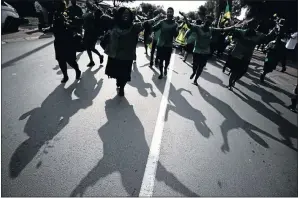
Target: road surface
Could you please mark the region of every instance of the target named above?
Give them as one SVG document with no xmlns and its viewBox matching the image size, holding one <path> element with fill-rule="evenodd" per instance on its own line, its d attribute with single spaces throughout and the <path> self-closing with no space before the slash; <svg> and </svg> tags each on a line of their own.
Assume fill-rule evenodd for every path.
<svg viewBox="0 0 298 198">
<path fill-rule="evenodd" d="M 86 67 L 89 61 L 86 52 L 78 55 L 78 62 L 83 72 L 81 81 L 75 82 L 75 71 L 68 69 L 70 80 L 64 85 L 59 84 L 62 76 L 54 56 L 52 38 L 39 40 L 2 44 L 2 196 L 137 196 L 141 195 L 164 196 L 297 196 L 297 115 L 287 109 L 293 85 L 287 81 L 275 81 L 273 77 L 282 75 L 294 79 L 298 77 L 274 71 L 264 86 L 259 84 L 260 61 L 254 59 L 248 74 L 237 83 L 233 93 L 225 87 L 229 77 L 221 72 L 223 61 L 214 59 L 209 61 L 199 81 L 199 89 L 190 82 L 191 66 L 182 62 L 180 56 L 174 53 L 172 57 L 170 70 L 167 79 L 158 80 L 158 69 L 149 69 L 143 46 L 137 48 L 137 64 L 133 65 L 132 80 L 125 89 L 126 97 L 121 99 L 117 96 L 115 80 L 104 75 L 105 66 L 99 66 L 99 59 L 94 55 L 96 66 L 91 69 Z"/>
</svg>

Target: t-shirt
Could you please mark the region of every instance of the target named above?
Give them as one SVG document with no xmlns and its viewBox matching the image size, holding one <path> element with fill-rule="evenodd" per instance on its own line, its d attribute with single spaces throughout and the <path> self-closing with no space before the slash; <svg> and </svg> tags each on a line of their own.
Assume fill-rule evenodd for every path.
<svg viewBox="0 0 298 198">
<path fill-rule="evenodd" d="M 288 49 L 292 49 L 291 50 L 295 49 L 295 47 L 297 43 L 297 32 L 295 32 L 295 33 L 291 35 L 291 37 L 288 41 L 286 45 L 287 50 Z"/>
<path fill-rule="evenodd" d="M 170 21 L 166 20 L 163 20 L 161 21 L 153 27 L 153 30 L 158 31 L 156 30 L 160 30 L 160 35 L 157 42 L 157 46 L 160 47 L 172 47 L 173 45 L 173 40 L 176 35 L 177 35 L 178 29 L 178 25 L 174 20 Z"/>
<path fill-rule="evenodd" d="M 197 34 L 196 36 L 196 32 L 191 32 L 193 31 L 188 30 L 185 35 L 186 40 L 187 44 L 194 44 L 196 40 Z"/>
<path fill-rule="evenodd" d="M 195 32 L 197 36 L 196 37 L 195 44 L 194 48 L 193 53 L 202 54 L 210 54 L 210 45 L 212 36 L 212 32 L 215 31 L 221 31 L 210 27 L 208 31 L 204 31 L 202 25 L 192 25 L 190 29 L 191 29 L 191 31 Z"/>
<path fill-rule="evenodd" d="M 155 30 L 153 40 L 156 41 L 158 41 L 161 31 L 160 29 L 156 31 Z"/>
<path fill-rule="evenodd" d="M 246 34 L 248 30 L 246 29 L 239 29 L 235 28 L 234 30 L 235 36 L 237 39 L 236 45 L 231 54 L 234 57 L 240 59 L 245 59 L 250 60 L 253 54 L 255 47 L 259 42 L 265 35 L 261 33 L 257 32 L 256 33 L 255 35 L 251 36 L 246 35 Z"/>
</svg>

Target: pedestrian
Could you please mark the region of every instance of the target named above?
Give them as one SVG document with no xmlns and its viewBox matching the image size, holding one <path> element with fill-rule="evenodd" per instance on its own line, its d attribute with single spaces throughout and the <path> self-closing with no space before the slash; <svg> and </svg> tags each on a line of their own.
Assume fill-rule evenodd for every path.
<svg viewBox="0 0 298 198">
<path fill-rule="evenodd" d="M 296 110 L 298 99 L 298 84 L 297 84 L 294 90 L 294 95 L 291 99 L 291 105 L 289 107 L 290 110 L 294 112 L 298 112 Z"/>
<path fill-rule="evenodd" d="M 184 63 L 186 61 L 189 54 L 192 54 L 194 47 L 197 35 L 196 36 L 196 32 L 192 31 L 190 29 L 186 32 L 185 36 L 186 40 L 185 52 L 184 57 L 184 61 L 183 59 Z M 201 25 L 202 23 L 203 22 L 199 19 L 197 20 L 196 21 L 196 25 Z"/>
<path fill-rule="evenodd" d="M 280 59 L 281 50 L 282 51 L 284 46 L 282 45 L 284 44 L 281 40 L 280 35 L 278 35 L 274 41 L 269 42 L 269 44 L 265 47 L 266 55 L 266 59 L 265 57 L 263 72 L 260 77 L 260 81 L 263 83 L 266 75 L 267 74 L 273 71 L 276 67 Z"/>
<path fill-rule="evenodd" d="M 64 15 L 65 11 L 65 3 L 61 1 L 56 1 L 55 4 L 56 10 L 54 14 L 53 25 L 53 33 L 55 38 L 54 43 L 54 47 L 55 51 L 56 59 L 58 62 L 63 75 L 63 79 L 62 79 L 61 83 L 65 83 L 67 82 L 69 78 L 67 72 L 67 63 L 73 68 L 75 69 L 76 73 L 76 79 L 79 80 L 81 75 L 81 70 L 80 72 L 79 67 L 76 61 L 76 50 L 74 44 L 73 32 L 70 29 L 67 25 L 66 16 Z"/>
<path fill-rule="evenodd" d="M 178 25 L 174 20 L 173 18 L 174 14 L 174 9 L 170 6 L 167 10 L 167 14 L 166 19 L 161 21 L 153 27 L 153 31 L 161 30 L 160 35 L 157 44 L 157 55 L 159 58 L 159 63 L 160 75 L 158 78 L 162 80 L 163 76 L 167 76 L 167 71 L 170 61 L 172 52 L 173 44 L 173 40 L 178 34 L 179 28 L 178 30 Z M 165 65 L 163 67 L 163 65 L 165 61 Z"/>
<path fill-rule="evenodd" d="M 265 35 L 259 32 L 255 31 L 255 29 L 257 26 L 257 22 L 255 19 L 251 19 L 251 20 L 247 22 L 247 28 L 245 29 L 236 29 L 236 28 L 233 30 L 234 34 L 237 39 L 236 45 L 235 46 L 228 61 L 231 69 L 231 75 L 229 79 L 229 85 L 226 87 L 232 90 L 232 88 L 239 79 L 247 72 L 250 61 L 254 51 L 256 45 L 259 43 L 260 39 L 261 39 L 265 37 Z M 267 35 L 268 37 L 271 35 Z"/>
<path fill-rule="evenodd" d="M 85 14 L 84 19 L 84 37 L 83 39 L 85 47 L 87 51 L 88 56 L 90 60 L 90 63 L 86 66 L 91 67 L 95 65 L 95 64 L 93 60 L 92 53 L 93 52 L 98 55 L 100 60 L 100 64 L 102 64 L 104 60 L 104 56 L 100 54 L 96 48 L 95 48 L 97 41 L 99 35 L 97 34 L 97 30 L 95 18 L 95 11 L 90 4 L 87 4 L 89 8 L 88 9 L 89 11 Z"/>
<path fill-rule="evenodd" d="M 154 55 L 157 47 L 157 42 L 161 32 L 161 30 L 159 29 L 155 31 L 153 35 L 153 39 L 151 48 L 150 63 L 150 67 L 154 66 L 153 65 L 153 61 L 157 67 L 159 63 L 159 58 L 157 52 L 156 54 L 155 61 L 152 59 L 154 59 Z"/>
<path fill-rule="evenodd" d="M 191 30 L 192 31 L 196 32 L 197 37 L 196 38 L 195 45 L 193 51 L 193 72 L 190 77 L 191 80 L 195 77 L 193 84 L 198 85 L 197 81 L 207 63 L 208 57 L 210 57 L 211 50 L 210 48 L 212 36 L 212 32 L 217 31 L 217 32 L 224 31 L 228 31 L 232 29 L 234 27 L 224 28 L 218 28 L 210 27 L 212 23 L 213 19 L 211 16 L 206 16 L 206 19 L 203 25 L 199 25 L 199 26 L 191 24 L 189 22 L 185 14 L 184 14 L 180 12 L 180 13 L 184 18 L 188 26 Z"/>
<path fill-rule="evenodd" d="M 145 23 L 144 26 L 144 42 L 145 54 L 148 55 L 147 48 L 148 50 L 148 45 L 150 42 L 150 35 L 152 31 L 151 32 L 151 28 L 149 24 L 150 23 Z"/>
<path fill-rule="evenodd" d="M 71 22 L 72 27 L 74 32 L 80 33 L 82 32 L 81 23 L 83 12 L 81 8 L 77 5 L 77 1 L 75 0 L 71 0 L 71 7 L 70 5 L 67 9 L 68 16 Z"/>
<path fill-rule="evenodd" d="M 114 23 L 114 27 L 111 29 L 109 41 L 105 50 L 105 52 L 108 56 L 108 59 L 106 67 L 105 74 L 110 78 L 116 78 L 116 84 L 119 89 L 119 96 L 124 96 L 124 88 L 127 82 L 131 80 L 131 73 L 133 60 L 136 58 L 136 54 L 137 38 L 139 34 L 144 28 L 144 23 L 152 23 L 156 21 L 161 16 L 158 16 L 153 19 L 146 21 L 143 23 L 133 23 L 134 16 L 130 9 L 125 7 L 120 7 L 115 14 L 114 21 L 110 21 L 110 23 Z"/>
</svg>

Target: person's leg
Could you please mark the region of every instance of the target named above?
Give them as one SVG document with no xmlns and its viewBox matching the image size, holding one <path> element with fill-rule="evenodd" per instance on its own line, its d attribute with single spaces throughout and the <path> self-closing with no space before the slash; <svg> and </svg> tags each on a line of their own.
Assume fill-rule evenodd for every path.
<svg viewBox="0 0 298 198">
<path fill-rule="evenodd" d="M 67 69 L 67 65 L 66 61 L 62 60 L 58 60 L 58 63 L 60 68 L 63 75 L 63 80 L 62 78 L 61 83 L 65 83 L 67 82 L 69 78 L 68 79 Z"/>
<path fill-rule="evenodd" d="M 76 75 L 76 79 L 79 80 L 81 76 L 81 71 L 80 71 L 78 63 L 77 64 L 76 60 L 70 60 L 66 62 L 69 64 L 74 70 L 75 68 Z"/>
<path fill-rule="evenodd" d="M 144 44 L 145 52 L 146 56 L 148 53 L 147 48 L 148 50 L 148 44 L 147 46 L 148 40 L 149 39 L 144 37 Z"/>
<path fill-rule="evenodd" d="M 286 65 L 287 55 L 287 51 L 286 48 L 284 52 L 281 60 L 282 68 L 281 72 L 285 72 L 286 70 Z"/>
<path fill-rule="evenodd" d="M 90 60 L 89 65 L 88 63 L 87 67 L 91 67 L 95 65 L 95 63 L 94 63 L 92 54 L 91 49 L 87 49 L 87 53 Z"/>
<path fill-rule="evenodd" d="M 165 62 L 164 75 L 167 76 L 167 70 L 170 63 L 171 56 L 172 52 L 172 48 L 170 47 L 168 48 L 166 48 L 166 53 Z"/>
<path fill-rule="evenodd" d="M 200 59 L 199 62 L 200 60 L 198 67 L 194 81 L 194 84 L 197 85 L 198 85 L 197 81 L 201 74 L 203 70 L 206 65 L 207 61 L 207 57 L 210 55 L 200 55 Z"/>
<path fill-rule="evenodd" d="M 158 43 L 154 40 L 152 43 L 152 46 L 150 54 L 150 67 L 154 66 L 153 65 L 154 54 L 156 49 L 156 44 Z M 154 59 L 157 60 L 157 57 Z"/>
<path fill-rule="evenodd" d="M 193 78 L 195 75 L 199 66 L 199 55 L 197 53 L 193 53 L 193 65 L 192 69 L 193 71 L 190 77 L 190 79 L 194 79 Z"/>
<path fill-rule="evenodd" d="M 99 56 L 100 60 L 100 64 L 102 64 L 104 60 L 104 56 L 99 53 L 99 52 L 95 47 L 95 46 L 90 50 Z"/>
<path fill-rule="evenodd" d="M 119 85 L 119 96 L 124 96 L 124 88 L 127 83 L 127 81 L 122 79 L 118 79 L 117 81 L 117 85 Z"/>
</svg>

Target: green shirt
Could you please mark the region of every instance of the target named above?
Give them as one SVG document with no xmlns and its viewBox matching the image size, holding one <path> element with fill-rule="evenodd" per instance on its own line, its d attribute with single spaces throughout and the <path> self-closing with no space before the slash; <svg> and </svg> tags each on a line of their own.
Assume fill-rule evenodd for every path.
<svg viewBox="0 0 298 198">
<path fill-rule="evenodd" d="M 205 32 L 203 29 L 203 26 L 199 25 L 192 25 L 190 29 L 191 29 L 191 31 L 195 32 L 197 36 L 196 39 L 194 48 L 193 53 L 202 54 L 210 54 L 210 45 L 212 36 L 212 32 L 215 31 L 221 31 L 210 27 L 208 31 Z"/>
<path fill-rule="evenodd" d="M 233 30 L 237 39 L 236 45 L 231 54 L 234 57 L 239 59 L 243 59 L 250 60 L 253 54 L 255 47 L 258 43 L 264 36 L 264 34 L 257 32 L 256 31 L 256 35 L 252 36 L 247 36 L 246 34 L 248 30 L 246 29 L 238 29 L 236 28 Z"/>
<path fill-rule="evenodd" d="M 154 31 L 154 35 L 153 40 L 158 41 L 158 39 L 160 36 L 161 30 L 160 29 L 158 30 L 155 32 Z"/>
<path fill-rule="evenodd" d="M 177 35 L 178 31 L 178 24 L 173 21 L 163 20 L 153 27 L 153 31 L 160 30 L 160 35 L 157 41 L 157 46 L 160 47 L 172 47 L 173 45 L 173 38 Z"/>
</svg>

